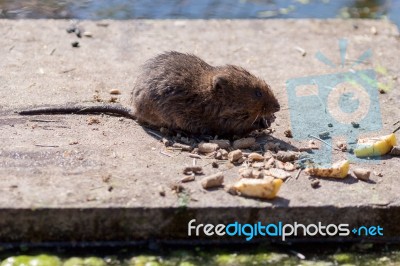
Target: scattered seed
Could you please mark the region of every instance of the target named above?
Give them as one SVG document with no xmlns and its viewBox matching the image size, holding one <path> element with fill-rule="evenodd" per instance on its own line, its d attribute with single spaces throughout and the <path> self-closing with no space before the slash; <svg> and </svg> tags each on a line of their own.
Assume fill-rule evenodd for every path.
<svg viewBox="0 0 400 266">
<path fill-rule="evenodd" d="M 158 189 L 159 195 L 163 197 L 165 197 L 166 193 L 165 188 L 163 186 L 159 186 Z"/>
<path fill-rule="evenodd" d="M 66 30 L 68 32 L 66 33 L 71 33 L 75 32 L 76 28 L 76 26 L 74 25 L 69 26 Z"/>
<path fill-rule="evenodd" d="M 164 155 L 169 157 L 173 157 L 173 155 L 165 152 L 161 150 L 160 149 L 160 153 Z"/>
<path fill-rule="evenodd" d="M 118 98 L 116 97 L 111 97 L 109 100 L 110 103 L 114 103 L 118 102 Z"/>
<path fill-rule="evenodd" d="M 288 138 L 293 138 L 292 131 L 289 129 L 284 131 L 284 135 Z"/>
<path fill-rule="evenodd" d="M 92 33 L 88 31 L 84 31 L 83 34 L 83 36 L 90 38 L 94 36 L 93 35 Z"/>
<path fill-rule="evenodd" d="M 72 47 L 77 48 L 79 47 L 79 42 L 77 41 L 75 41 L 71 43 Z"/>
<path fill-rule="evenodd" d="M 300 174 L 302 170 L 303 169 L 299 169 L 295 177 L 296 181 L 300 175 Z"/>
<path fill-rule="evenodd" d="M 355 128 L 359 128 L 360 124 L 359 126 L 359 123 L 355 122 L 351 122 L 351 125 Z"/>
<path fill-rule="evenodd" d="M 195 180 L 195 176 L 194 175 L 191 175 L 183 177 L 180 181 L 183 183 L 190 182 Z"/>
<path fill-rule="evenodd" d="M 330 133 L 328 131 L 324 131 L 324 132 L 319 133 L 319 137 L 322 139 L 329 139 L 330 137 Z"/>
<path fill-rule="evenodd" d="M 201 166 L 188 166 L 183 169 L 183 174 L 187 174 L 186 175 L 194 173 L 192 174 L 203 174 L 203 170 Z"/>
<path fill-rule="evenodd" d="M 303 57 L 307 56 L 306 55 L 306 51 L 302 48 L 298 46 L 297 45 L 294 49 L 299 52 L 300 52 Z"/>
<path fill-rule="evenodd" d="M 183 151 L 189 151 L 189 152 L 193 150 L 193 147 L 189 145 L 178 143 L 174 143 L 172 146 L 172 147 L 181 149 Z"/>
<path fill-rule="evenodd" d="M 165 138 L 162 138 L 161 141 L 164 145 L 166 147 L 168 147 L 172 145 L 171 141 Z"/>
<path fill-rule="evenodd" d="M 319 187 L 320 187 L 320 181 L 316 179 L 315 179 L 311 181 L 311 187 L 315 189 Z"/>
<path fill-rule="evenodd" d="M 318 146 L 314 140 L 310 140 L 308 143 L 308 148 L 311 149 L 319 149 L 319 147 Z"/>
<path fill-rule="evenodd" d="M 189 157 L 197 159 L 202 159 L 202 157 L 201 156 L 197 154 L 192 154 L 192 153 L 188 155 Z"/>
<path fill-rule="evenodd" d="M 81 29 L 77 28 L 76 27 L 75 32 L 76 36 L 79 38 L 81 38 Z"/>
<path fill-rule="evenodd" d="M 178 183 L 174 183 L 170 185 L 170 189 L 174 192 L 176 193 L 180 193 L 183 192 L 184 188 L 182 185 L 183 184 Z"/>
<path fill-rule="evenodd" d="M 374 171 L 374 175 L 378 176 L 379 177 L 383 177 L 383 174 L 380 172 L 378 172 Z"/>
<path fill-rule="evenodd" d="M 336 143 L 337 148 L 341 150 L 343 152 L 347 151 L 347 144 L 345 142 L 339 141 Z"/>
<path fill-rule="evenodd" d="M 222 186 L 224 179 L 223 173 L 221 172 L 214 174 L 206 177 L 201 180 L 201 184 L 204 189 L 207 189 Z"/>
<path fill-rule="evenodd" d="M 118 89 L 111 89 L 109 93 L 113 95 L 120 95 L 121 93 L 122 92 Z"/>
</svg>

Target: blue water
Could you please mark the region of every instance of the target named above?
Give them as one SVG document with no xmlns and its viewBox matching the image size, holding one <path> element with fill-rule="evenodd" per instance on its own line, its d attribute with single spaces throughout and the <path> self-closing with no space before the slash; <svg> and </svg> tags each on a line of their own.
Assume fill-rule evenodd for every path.
<svg viewBox="0 0 400 266">
<path fill-rule="evenodd" d="M 388 18 L 400 26 L 400 0 L 272 0 L 151 0 L 137 0 L 133 1 L 125 0 L 79 0 L 75 1 L 67 0 L 60 1 L 54 0 L 39 1 L 31 0 L 14 1 L 10 0 L 0 1 L 0 18 L 54 18 L 99 19 L 175 19 L 179 18 L 200 19 L 216 19 L 220 18 L 227 19 L 274 18 L 334 18 L 338 17 L 345 18 Z"/>
</svg>

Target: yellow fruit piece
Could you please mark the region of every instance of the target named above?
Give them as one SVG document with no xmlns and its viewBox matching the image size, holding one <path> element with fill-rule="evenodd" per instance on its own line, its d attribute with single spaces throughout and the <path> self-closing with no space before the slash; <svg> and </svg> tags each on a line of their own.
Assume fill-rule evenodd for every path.
<svg viewBox="0 0 400 266">
<path fill-rule="evenodd" d="M 376 138 L 369 138 L 359 139 L 357 145 L 356 150 L 355 148 L 354 152 L 357 157 L 367 157 L 378 156 L 386 154 L 392 149 L 392 147 L 396 145 L 397 143 L 396 137 L 394 133 L 392 133 L 392 134 Z"/>
<path fill-rule="evenodd" d="M 271 199 L 275 198 L 283 182 L 281 179 L 275 179 L 271 181 L 262 179 L 247 179 L 247 178 L 239 181 L 232 186 L 240 195 L 265 199 Z"/>
<path fill-rule="evenodd" d="M 307 168 L 306 167 L 305 172 L 311 175 L 322 177 L 343 178 L 345 178 L 348 174 L 348 170 L 349 172 L 350 165 L 348 160 L 343 160 L 333 164 L 331 168 Z"/>
</svg>

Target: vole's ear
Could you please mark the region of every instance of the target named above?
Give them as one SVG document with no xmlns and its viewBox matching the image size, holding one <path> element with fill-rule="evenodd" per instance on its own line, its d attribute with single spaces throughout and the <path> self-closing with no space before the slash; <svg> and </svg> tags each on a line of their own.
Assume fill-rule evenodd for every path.
<svg viewBox="0 0 400 266">
<path fill-rule="evenodd" d="M 217 75 L 213 77 L 212 84 L 212 90 L 217 91 L 223 90 L 227 85 L 228 84 L 227 80 L 224 76 L 220 75 Z"/>
</svg>

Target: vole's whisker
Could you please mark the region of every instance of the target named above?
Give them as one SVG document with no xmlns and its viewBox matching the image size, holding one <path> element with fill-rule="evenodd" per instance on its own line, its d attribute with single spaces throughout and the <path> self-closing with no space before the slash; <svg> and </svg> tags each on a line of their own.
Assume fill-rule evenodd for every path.
<svg viewBox="0 0 400 266">
<path fill-rule="evenodd" d="M 259 116 L 259 114 L 257 114 L 256 118 L 254 120 L 251 125 L 253 125 L 257 120 Z"/>
</svg>

